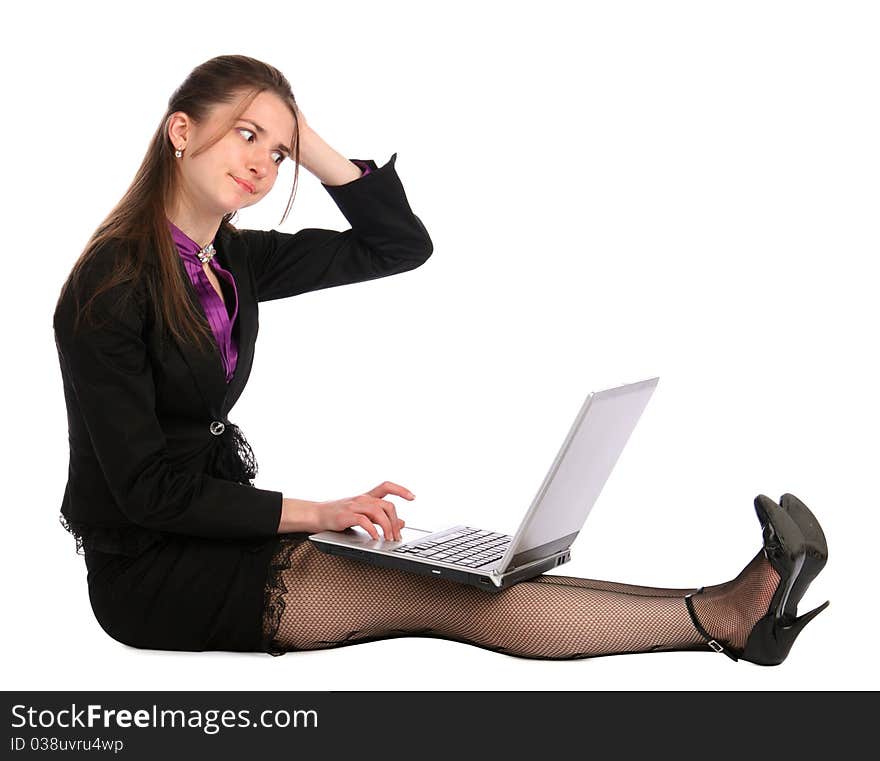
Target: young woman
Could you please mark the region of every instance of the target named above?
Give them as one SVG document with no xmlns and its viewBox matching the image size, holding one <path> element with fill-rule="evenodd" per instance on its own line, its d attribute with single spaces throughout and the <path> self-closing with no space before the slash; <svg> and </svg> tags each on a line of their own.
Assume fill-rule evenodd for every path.
<svg viewBox="0 0 880 761">
<path fill-rule="evenodd" d="M 111 637 L 136 648 L 281 652 L 334 647 L 396 636 L 429 636 L 460 641 L 517 657 L 565 659 L 633 652 L 703 650 L 762 664 L 780 664 L 802 626 L 828 604 L 797 618 L 797 604 L 828 558 L 824 534 L 807 506 L 790 494 L 777 503 L 762 495 L 754 501 L 763 530 L 763 547 L 733 581 L 700 589 L 664 589 L 546 574 L 496 593 L 323 554 L 306 541 L 309 533 L 360 526 L 373 536 L 399 539 L 403 523 L 388 495 L 413 499 L 408 489 L 387 481 L 358 496 L 322 502 L 295 499 L 251 485 L 258 469 L 249 445 L 228 414 L 248 382 L 258 327 L 258 302 L 402 273 L 422 265 L 433 252 L 429 233 L 411 209 L 395 167 L 396 154 L 381 168 L 371 160 L 348 160 L 324 142 L 307 123 L 284 76 L 273 67 L 245 56 L 221 56 L 196 67 L 172 96 L 131 188 L 95 232 L 62 288 L 53 321 L 68 414 L 70 466 L 61 519 L 85 554 L 90 600 L 96 619 Z M 255 204 L 273 188 L 281 161 L 294 159 L 293 202 L 300 164 L 317 177 L 352 227 L 344 232 L 307 228 L 295 234 L 235 228 L 230 222 L 238 209 Z"/>
</svg>

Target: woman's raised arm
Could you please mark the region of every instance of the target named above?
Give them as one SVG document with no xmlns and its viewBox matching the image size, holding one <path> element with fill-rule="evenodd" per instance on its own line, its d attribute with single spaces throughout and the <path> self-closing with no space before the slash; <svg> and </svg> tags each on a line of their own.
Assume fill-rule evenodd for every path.
<svg viewBox="0 0 880 761">
<path fill-rule="evenodd" d="M 246 244 L 258 302 L 294 296 L 311 291 L 380 278 L 414 269 L 424 263 L 433 252 L 433 244 L 424 225 L 411 209 L 402 184 L 395 170 L 396 152 L 384 166 L 379 167 L 371 160 L 364 160 L 372 171 L 363 177 L 339 186 L 323 186 L 352 227 L 344 232 L 309 227 L 293 234 L 273 230 L 239 230 L 238 235 Z"/>
</svg>

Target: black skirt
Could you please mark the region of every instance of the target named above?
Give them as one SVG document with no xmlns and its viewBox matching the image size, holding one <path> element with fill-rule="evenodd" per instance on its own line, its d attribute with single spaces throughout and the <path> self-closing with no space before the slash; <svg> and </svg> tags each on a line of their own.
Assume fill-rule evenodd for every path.
<svg viewBox="0 0 880 761">
<path fill-rule="evenodd" d="M 108 635 L 121 643 L 138 648 L 184 651 L 251 651 L 281 654 L 274 642 L 284 604 L 281 571 L 288 567 L 292 550 L 307 539 L 308 534 L 288 534 L 257 540 L 221 540 L 179 535 L 165 534 L 161 540 L 135 555 L 116 554 L 84 548 L 88 575 L 89 598 L 96 619 Z"/>
</svg>

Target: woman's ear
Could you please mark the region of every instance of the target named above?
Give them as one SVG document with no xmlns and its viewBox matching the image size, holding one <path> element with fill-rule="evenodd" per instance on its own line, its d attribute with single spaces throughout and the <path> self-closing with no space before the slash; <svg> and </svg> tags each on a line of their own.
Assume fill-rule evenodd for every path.
<svg viewBox="0 0 880 761">
<path fill-rule="evenodd" d="M 189 117 L 181 111 L 170 114 L 167 121 L 168 127 L 168 135 L 175 148 L 184 148 L 188 139 L 190 130 Z"/>
</svg>

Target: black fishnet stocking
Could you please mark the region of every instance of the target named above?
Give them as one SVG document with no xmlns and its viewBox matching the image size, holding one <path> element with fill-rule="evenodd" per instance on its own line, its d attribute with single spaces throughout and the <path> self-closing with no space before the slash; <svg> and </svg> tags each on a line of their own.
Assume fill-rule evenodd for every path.
<svg viewBox="0 0 880 761">
<path fill-rule="evenodd" d="M 324 649 L 401 636 L 424 636 L 448 639 L 515 656 L 543 659 L 567 659 L 636 652 L 706 649 L 705 639 L 693 627 L 683 597 L 697 589 L 658 588 L 545 574 L 494 594 L 444 579 L 424 577 L 395 569 L 380 568 L 321 552 L 301 535 L 283 536 L 267 582 L 263 627 L 265 649 L 275 655 L 296 650 Z M 761 551 L 733 581 L 709 587 L 692 599 L 701 625 L 713 636 L 741 649 L 756 621 L 765 614 L 780 578 Z"/>
</svg>

